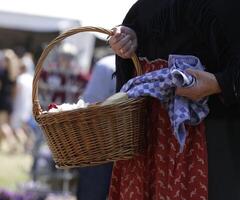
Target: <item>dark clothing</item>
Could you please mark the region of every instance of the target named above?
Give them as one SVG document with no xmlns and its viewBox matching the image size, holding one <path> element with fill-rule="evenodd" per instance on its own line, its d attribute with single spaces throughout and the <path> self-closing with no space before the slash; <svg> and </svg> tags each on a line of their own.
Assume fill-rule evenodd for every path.
<svg viewBox="0 0 240 200">
<path fill-rule="evenodd" d="M 7 70 L 1 69 L 0 70 L 0 111 L 5 111 L 9 113 L 11 113 L 12 112 L 13 94 L 14 81 L 10 80 L 9 75 Z"/>
<path fill-rule="evenodd" d="M 240 172 L 239 174 L 240 166 L 240 158 L 239 147 L 240 119 L 234 119 L 229 120 L 223 119 L 212 119 L 214 118 L 206 120 L 206 131 L 208 151 L 209 179 L 209 196 L 208 200 L 240 200 Z"/>
<path fill-rule="evenodd" d="M 80 200 L 106 200 L 106 198 L 108 194 L 110 181 L 111 177 L 112 167 L 113 163 L 106 163 L 108 164 L 96 165 L 98 166 L 84 167 L 79 169 L 79 182 L 77 188 L 77 199 Z M 91 189 L 88 188 L 90 187 Z"/>
<path fill-rule="evenodd" d="M 240 185 L 240 169 L 239 165 L 240 151 L 235 145 L 240 142 L 240 127 L 236 125 L 240 123 L 240 27 L 237 25 L 240 18 L 240 0 L 178 0 L 138 0 L 129 11 L 122 24 L 132 28 L 137 33 L 138 41 L 137 56 L 142 57 L 147 57 L 150 61 L 158 58 L 167 59 L 169 54 L 193 55 L 199 58 L 209 72 L 214 73 L 222 90 L 222 94 L 211 96 L 209 100 L 210 114 L 207 119 L 207 133 L 209 160 L 209 200 L 236 200 L 240 199 L 239 195 Z M 117 56 L 117 67 L 116 71 L 117 79 L 117 87 L 118 91 L 124 83 L 133 76 L 133 65 L 131 60 L 124 60 Z M 220 122 L 224 121 L 226 126 L 232 127 L 231 129 L 227 128 L 221 129 L 219 124 L 211 122 L 217 120 Z M 232 123 L 231 119 L 235 119 L 235 129 L 229 124 Z M 221 151 L 217 148 L 221 146 Z"/>
</svg>

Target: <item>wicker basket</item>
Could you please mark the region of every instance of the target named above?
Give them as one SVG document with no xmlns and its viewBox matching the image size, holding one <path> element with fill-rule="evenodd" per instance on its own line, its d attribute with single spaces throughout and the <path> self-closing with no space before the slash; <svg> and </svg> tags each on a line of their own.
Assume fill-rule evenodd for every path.
<svg viewBox="0 0 240 200">
<path fill-rule="evenodd" d="M 74 34 L 87 31 L 104 33 L 108 35 L 112 34 L 111 30 L 95 27 L 82 27 L 78 28 L 72 29 L 58 36 L 46 47 L 37 63 L 33 83 L 32 99 L 33 103 L 33 113 L 36 120 L 42 129 L 48 145 L 52 153 L 53 158 L 58 168 L 68 168 L 95 165 L 118 160 L 129 159 L 134 155 L 143 151 L 145 145 L 146 119 L 146 109 L 147 99 L 145 98 L 129 99 L 124 102 L 103 106 L 97 105 L 86 108 L 82 108 L 54 113 L 47 113 L 42 111 L 38 98 L 38 83 L 43 63 L 48 54 L 54 46 L 65 38 Z M 135 54 L 132 58 L 137 74 L 141 74 L 141 67 Z"/>
</svg>

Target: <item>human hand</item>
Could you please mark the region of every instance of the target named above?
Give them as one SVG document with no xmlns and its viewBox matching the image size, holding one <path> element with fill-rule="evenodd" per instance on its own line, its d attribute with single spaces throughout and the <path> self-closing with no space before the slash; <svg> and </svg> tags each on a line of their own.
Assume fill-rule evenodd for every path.
<svg viewBox="0 0 240 200">
<path fill-rule="evenodd" d="M 135 32 L 131 28 L 124 26 L 118 26 L 113 29 L 113 34 L 114 35 L 110 36 L 109 43 L 114 52 L 119 56 L 126 59 L 127 58 L 131 58 L 137 47 L 137 37 Z"/>
<path fill-rule="evenodd" d="M 201 71 L 192 69 L 187 69 L 187 72 L 196 78 L 196 81 L 194 85 L 190 87 L 180 87 L 176 88 L 175 94 L 177 95 L 186 97 L 192 100 L 198 100 L 204 97 L 221 92 L 221 90 L 217 81 L 214 75 L 214 74 L 205 71 Z"/>
</svg>

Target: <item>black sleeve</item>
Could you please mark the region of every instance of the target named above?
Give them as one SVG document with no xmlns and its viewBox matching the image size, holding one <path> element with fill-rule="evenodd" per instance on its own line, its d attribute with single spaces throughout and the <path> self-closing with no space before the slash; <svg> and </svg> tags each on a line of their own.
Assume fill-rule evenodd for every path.
<svg viewBox="0 0 240 200">
<path fill-rule="evenodd" d="M 186 19 L 192 26 L 200 39 L 209 48 L 205 51 L 211 51 L 213 56 L 216 61 L 213 72 L 215 75 L 220 87 L 222 91 L 221 95 L 223 100 L 226 105 L 228 105 L 240 102 L 240 54 L 239 47 L 235 48 L 236 44 L 233 43 L 231 37 L 232 34 L 228 31 L 230 27 L 225 26 L 225 24 L 231 24 L 229 23 L 224 23 L 222 19 L 223 12 L 220 12 L 219 5 L 212 3 L 215 1 L 203 0 L 192 0 L 188 1 L 187 8 L 187 12 Z M 224 20 L 227 22 L 225 16 Z"/>
<path fill-rule="evenodd" d="M 240 103 L 240 59 L 239 57 L 233 58 L 235 57 L 231 58 L 228 64 L 223 72 L 217 73 L 215 75 L 218 82 L 222 91 L 222 95 L 225 103 L 229 105 L 235 103 Z"/>
</svg>

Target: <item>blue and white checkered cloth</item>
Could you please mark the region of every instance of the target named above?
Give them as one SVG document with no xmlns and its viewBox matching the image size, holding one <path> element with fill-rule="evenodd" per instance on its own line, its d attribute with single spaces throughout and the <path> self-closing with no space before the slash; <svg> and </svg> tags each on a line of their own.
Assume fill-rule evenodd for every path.
<svg viewBox="0 0 240 200">
<path fill-rule="evenodd" d="M 198 58 L 194 56 L 170 55 L 168 61 L 168 68 L 165 68 L 147 73 L 143 75 L 135 77 L 131 79 L 122 87 L 121 92 L 127 92 L 129 97 L 134 98 L 141 96 L 151 96 L 159 99 L 161 103 L 165 106 L 168 112 L 174 135 L 177 139 L 180 145 L 180 150 L 182 151 L 184 147 L 185 142 L 187 133 L 185 128 L 185 124 L 196 125 L 200 123 L 209 113 L 209 109 L 207 103 L 208 98 L 204 98 L 198 101 L 193 101 L 183 97 L 175 95 L 175 88 L 179 86 L 184 87 L 189 87 L 195 84 L 195 78 L 191 75 L 186 73 L 185 71 L 187 68 L 191 68 L 199 70 L 205 70 Z"/>
</svg>

